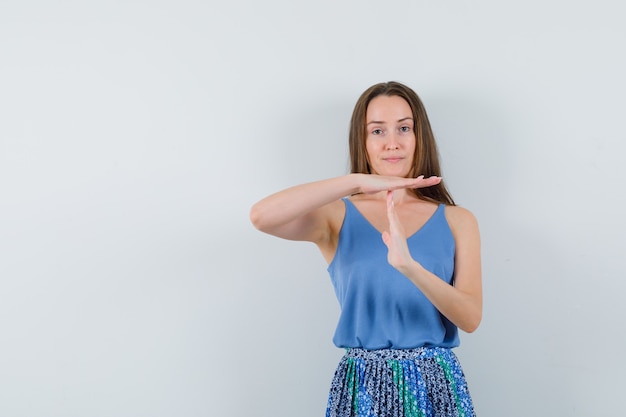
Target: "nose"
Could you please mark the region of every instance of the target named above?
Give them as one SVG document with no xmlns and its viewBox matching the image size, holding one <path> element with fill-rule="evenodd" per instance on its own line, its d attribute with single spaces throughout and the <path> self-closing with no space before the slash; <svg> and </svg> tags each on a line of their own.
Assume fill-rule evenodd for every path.
<svg viewBox="0 0 626 417">
<path fill-rule="evenodd" d="M 395 132 L 388 134 L 388 139 L 386 145 L 386 149 L 389 150 L 394 150 L 399 149 L 399 144 L 398 139 Z"/>
</svg>

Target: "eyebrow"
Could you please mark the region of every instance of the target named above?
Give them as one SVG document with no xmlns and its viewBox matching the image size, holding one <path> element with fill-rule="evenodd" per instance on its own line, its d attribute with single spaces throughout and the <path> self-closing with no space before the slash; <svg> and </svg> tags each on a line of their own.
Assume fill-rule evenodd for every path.
<svg viewBox="0 0 626 417">
<path fill-rule="evenodd" d="M 367 123 L 367 125 L 374 124 L 383 124 L 386 122 L 380 121 L 371 121 Z M 413 121 L 412 117 L 406 117 L 401 119 L 400 119 L 396 122 L 403 122 L 409 120 Z"/>
</svg>

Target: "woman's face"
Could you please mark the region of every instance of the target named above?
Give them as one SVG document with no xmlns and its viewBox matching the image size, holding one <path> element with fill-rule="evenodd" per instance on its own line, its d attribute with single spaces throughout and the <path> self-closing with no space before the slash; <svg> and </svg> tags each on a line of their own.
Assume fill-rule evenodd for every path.
<svg viewBox="0 0 626 417">
<path fill-rule="evenodd" d="M 407 177 L 411 172 L 413 165 L 413 159 L 416 143 L 413 114 L 407 101 L 398 96 L 390 96 L 380 95 L 371 100 L 366 110 L 366 149 L 372 173 L 380 175 L 402 177 Z"/>
</svg>

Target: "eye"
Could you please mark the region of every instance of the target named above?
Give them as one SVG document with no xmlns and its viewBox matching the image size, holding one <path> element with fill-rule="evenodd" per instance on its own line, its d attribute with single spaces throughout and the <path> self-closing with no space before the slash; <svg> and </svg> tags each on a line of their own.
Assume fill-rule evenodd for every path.
<svg viewBox="0 0 626 417">
<path fill-rule="evenodd" d="M 383 130 L 379 128 L 372 130 L 371 134 L 372 133 L 374 135 L 379 135 L 383 133 Z"/>
<path fill-rule="evenodd" d="M 400 129 L 400 131 L 406 133 L 406 132 L 410 132 L 411 131 L 411 127 L 407 126 L 402 126 Z"/>
</svg>

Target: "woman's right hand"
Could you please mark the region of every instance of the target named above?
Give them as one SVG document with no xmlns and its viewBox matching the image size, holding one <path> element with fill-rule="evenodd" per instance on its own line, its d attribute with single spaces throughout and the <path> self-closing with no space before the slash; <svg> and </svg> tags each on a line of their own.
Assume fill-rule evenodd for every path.
<svg viewBox="0 0 626 417">
<path fill-rule="evenodd" d="M 433 176 L 426 178 L 422 175 L 421 175 L 416 178 L 407 178 L 384 176 L 373 174 L 361 174 L 360 183 L 360 191 L 365 194 L 374 194 L 383 191 L 391 191 L 401 189 L 413 189 L 429 187 L 441 183 L 441 177 Z"/>
<path fill-rule="evenodd" d="M 345 206 L 339 200 L 343 197 L 359 193 L 372 194 L 383 191 L 391 191 L 400 189 L 423 188 L 438 184 L 442 178 L 433 176 L 428 178 L 421 176 L 415 178 L 407 178 L 384 176 L 368 174 L 350 174 L 344 176 L 291 187 L 271 195 L 257 202 L 251 209 L 250 218 L 255 227 L 264 232 L 286 239 L 311 241 L 320 245 L 332 238 L 341 226 Z"/>
</svg>

